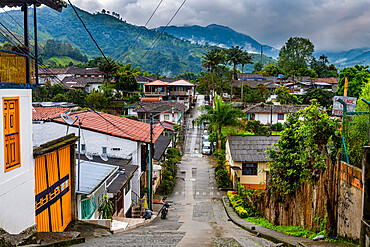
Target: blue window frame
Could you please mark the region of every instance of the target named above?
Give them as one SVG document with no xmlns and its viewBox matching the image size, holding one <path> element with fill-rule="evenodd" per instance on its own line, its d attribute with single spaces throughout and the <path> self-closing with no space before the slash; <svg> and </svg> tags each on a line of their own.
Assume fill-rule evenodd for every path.
<svg viewBox="0 0 370 247">
<path fill-rule="evenodd" d="M 102 147 L 102 153 L 105 154 L 107 153 L 107 147 Z"/>
<path fill-rule="evenodd" d="M 86 149 L 86 144 L 81 144 L 81 151 L 85 151 Z"/>
<path fill-rule="evenodd" d="M 279 112 L 278 116 L 278 120 L 284 120 L 284 114 L 280 114 Z"/>
</svg>

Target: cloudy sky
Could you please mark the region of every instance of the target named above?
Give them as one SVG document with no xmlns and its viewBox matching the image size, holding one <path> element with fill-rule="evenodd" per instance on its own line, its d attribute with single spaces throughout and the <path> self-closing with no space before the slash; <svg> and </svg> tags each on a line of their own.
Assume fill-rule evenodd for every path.
<svg viewBox="0 0 370 247">
<path fill-rule="evenodd" d="M 348 50 L 353 48 L 370 47 L 370 0 L 188 0 L 171 24 L 180 26 L 185 25 L 196 25 L 205 26 L 213 23 L 228 26 L 237 31 L 248 35 L 260 42 L 279 48 L 291 37 L 298 36 L 309 38 L 315 44 L 315 50 Z M 144 25 L 160 0 L 72 0 L 72 3 L 83 9 L 94 12 L 104 9 L 120 13 L 125 20 L 136 25 Z M 148 26 L 150 28 L 165 25 L 184 0 L 164 0 Z"/>
</svg>

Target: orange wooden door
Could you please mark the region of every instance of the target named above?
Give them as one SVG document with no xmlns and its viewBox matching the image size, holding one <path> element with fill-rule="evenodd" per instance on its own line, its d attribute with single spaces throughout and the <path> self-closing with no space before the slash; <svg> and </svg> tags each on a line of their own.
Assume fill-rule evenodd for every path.
<svg viewBox="0 0 370 247">
<path fill-rule="evenodd" d="M 35 195 L 36 193 L 35 203 L 37 231 L 42 232 L 62 232 L 67 226 L 72 219 L 71 204 L 70 177 L 70 148 L 68 146 L 35 159 Z"/>
</svg>

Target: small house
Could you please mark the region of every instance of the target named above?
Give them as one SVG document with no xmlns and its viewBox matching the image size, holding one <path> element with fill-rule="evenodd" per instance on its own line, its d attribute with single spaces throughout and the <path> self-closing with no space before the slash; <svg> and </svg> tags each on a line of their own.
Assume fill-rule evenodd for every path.
<svg viewBox="0 0 370 247">
<path fill-rule="evenodd" d="M 269 170 L 267 148 L 278 142 L 280 136 L 268 136 L 246 135 L 232 135 L 227 137 L 226 146 L 226 155 L 227 165 L 232 180 L 233 188 L 236 189 L 238 182 L 248 189 L 266 189 L 268 184 L 269 176 Z"/>
</svg>

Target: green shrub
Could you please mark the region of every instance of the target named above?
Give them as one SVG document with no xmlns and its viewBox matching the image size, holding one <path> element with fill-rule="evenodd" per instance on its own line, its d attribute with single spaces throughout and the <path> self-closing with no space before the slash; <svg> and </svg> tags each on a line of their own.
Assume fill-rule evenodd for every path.
<svg viewBox="0 0 370 247">
<path fill-rule="evenodd" d="M 218 187 L 225 187 L 229 186 L 230 182 L 230 179 L 228 171 L 224 168 L 220 169 L 216 172 L 216 180 L 217 178 Z"/>
<path fill-rule="evenodd" d="M 241 206 L 237 206 L 235 209 L 235 212 L 242 218 L 247 218 L 249 216 L 248 211 Z"/>
</svg>

